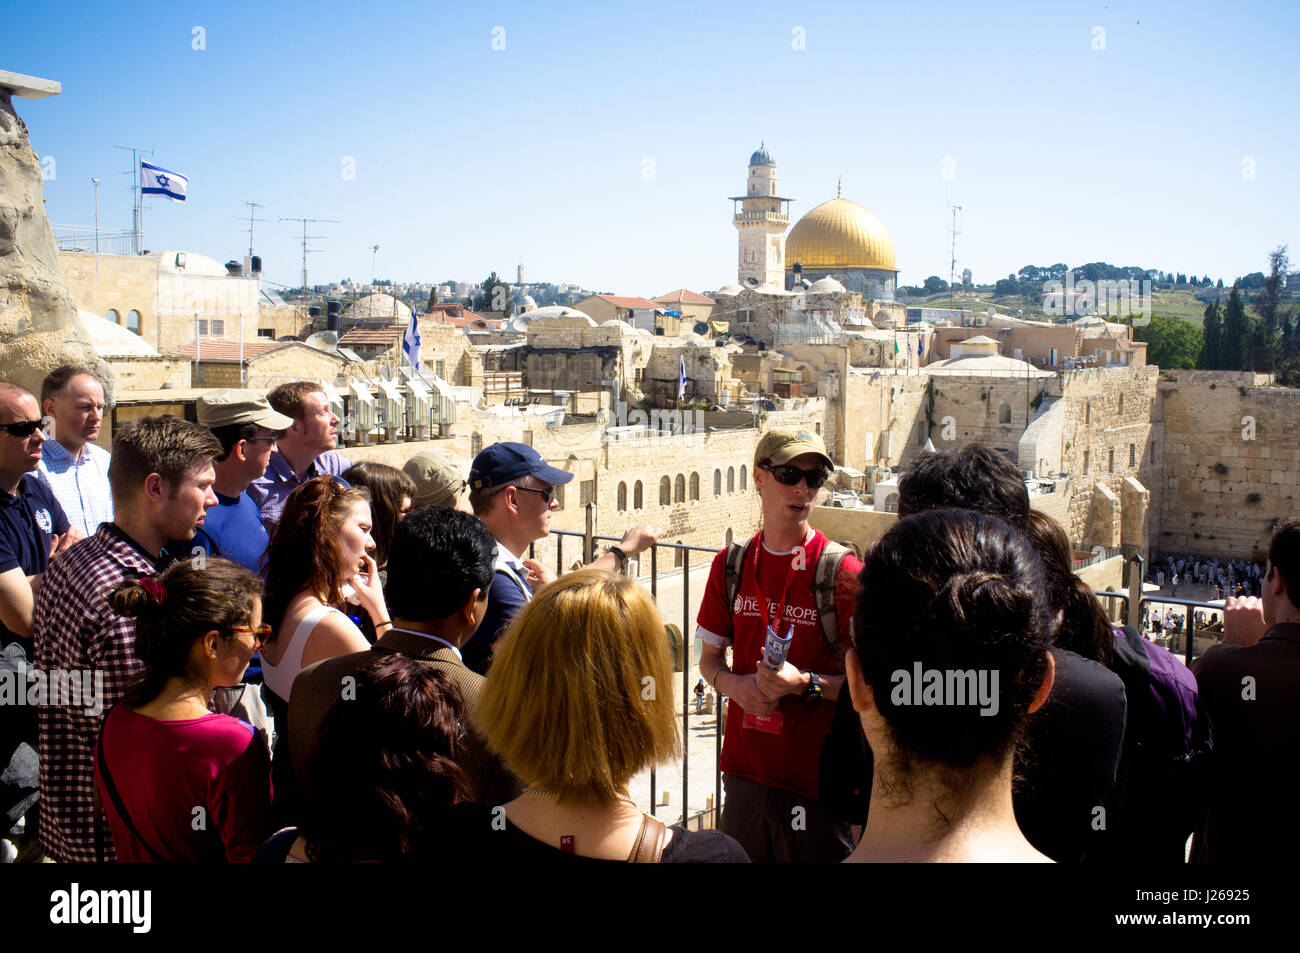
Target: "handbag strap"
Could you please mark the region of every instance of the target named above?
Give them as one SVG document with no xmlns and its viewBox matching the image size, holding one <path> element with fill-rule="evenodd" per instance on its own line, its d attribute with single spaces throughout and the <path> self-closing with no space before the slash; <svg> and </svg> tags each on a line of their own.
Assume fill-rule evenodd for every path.
<svg viewBox="0 0 1300 953">
<path fill-rule="evenodd" d="M 171 862 L 158 853 L 140 833 L 134 824 L 116 787 L 108 767 L 104 752 L 104 735 L 108 719 L 107 716 L 101 729 L 96 750 L 97 762 L 101 778 L 115 809 L 131 833 L 145 848 L 155 862 L 166 863 Z"/>
<path fill-rule="evenodd" d="M 636 841 L 628 858 L 628 863 L 659 863 L 663 854 L 667 829 L 665 824 L 659 819 L 643 813 L 643 818 Z"/>
</svg>

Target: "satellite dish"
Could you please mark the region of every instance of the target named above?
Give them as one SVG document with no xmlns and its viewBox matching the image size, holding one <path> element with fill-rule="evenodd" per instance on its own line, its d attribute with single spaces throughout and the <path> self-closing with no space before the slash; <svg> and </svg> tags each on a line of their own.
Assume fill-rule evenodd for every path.
<svg viewBox="0 0 1300 953">
<path fill-rule="evenodd" d="M 707 336 L 709 331 L 709 326 L 707 322 L 700 321 L 702 322 L 696 322 L 693 327 L 693 332 L 698 335 L 703 336 Z"/>
<path fill-rule="evenodd" d="M 758 287 L 760 283 L 759 279 L 755 277 L 751 276 L 745 279 L 746 284 L 747 284 L 751 287 Z"/>
<path fill-rule="evenodd" d="M 338 343 L 338 333 L 328 330 L 315 333 L 309 336 L 304 343 L 319 350 L 330 351 L 336 351 Z"/>
</svg>

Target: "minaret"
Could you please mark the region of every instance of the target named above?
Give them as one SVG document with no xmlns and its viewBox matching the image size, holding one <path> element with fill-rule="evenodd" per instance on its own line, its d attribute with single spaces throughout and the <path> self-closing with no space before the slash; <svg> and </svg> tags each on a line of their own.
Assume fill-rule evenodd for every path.
<svg viewBox="0 0 1300 953">
<path fill-rule="evenodd" d="M 734 213 L 733 222 L 739 233 L 738 283 L 744 288 L 754 288 L 767 284 L 784 287 L 784 235 L 789 223 L 789 203 L 793 200 L 777 195 L 775 162 L 770 154 L 762 144 L 759 150 L 752 154 L 749 165 L 746 195 L 732 197 Z"/>
</svg>

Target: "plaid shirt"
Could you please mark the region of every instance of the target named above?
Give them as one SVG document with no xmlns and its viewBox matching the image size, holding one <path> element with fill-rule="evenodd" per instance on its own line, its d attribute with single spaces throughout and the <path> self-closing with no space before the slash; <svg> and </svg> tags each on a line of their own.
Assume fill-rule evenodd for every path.
<svg viewBox="0 0 1300 953">
<path fill-rule="evenodd" d="M 114 524 L 108 523 L 51 562 L 34 609 L 35 666 L 42 670 L 103 671 L 102 711 L 96 716 L 82 707 L 43 705 L 38 710 L 40 781 L 40 843 L 43 850 L 58 862 L 91 862 L 96 861 L 93 754 L 103 719 L 143 672 L 143 665 L 133 654 L 135 628 L 133 620 L 114 614 L 105 601 L 104 594 L 122 580 L 155 574 L 156 566 Z M 105 826 L 106 861 L 114 859 L 110 834 Z"/>
<path fill-rule="evenodd" d="M 38 467 L 39 478 L 49 486 L 67 515 L 71 525 L 84 537 L 93 536 L 101 522 L 111 522 L 113 518 L 113 499 L 107 475 L 111 454 L 95 444 L 86 443 L 79 461 L 57 440 L 49 439 L 42 445 L 43 457 Z"/>
</svg>

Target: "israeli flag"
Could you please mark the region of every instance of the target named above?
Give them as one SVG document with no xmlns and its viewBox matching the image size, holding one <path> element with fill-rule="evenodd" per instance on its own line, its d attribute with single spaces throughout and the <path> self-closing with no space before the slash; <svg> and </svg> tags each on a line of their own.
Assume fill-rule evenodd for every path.
<svg viewBox="0 0 1300 953">
<path fill-rule="evenodd" d="M 187 177 L 141 160 L 141 189 L 143 194 L 163 195 L 177 202 L 185 202 L 188 183 Z"/>
<path fill-rule="evenodd" d="M 402 349 L 412 369 L 418 371 L 420 362 L 421 337 L 416 314 L 412 308 L 409 323 L 403 338 Z"/>
<path fill-rule="evenodd" d="M 678 401 L 684 398 L 687 380 L 685 364 L 683 355 L 680 359 L 679 387 L 678 390 Z"/>
</svg>

